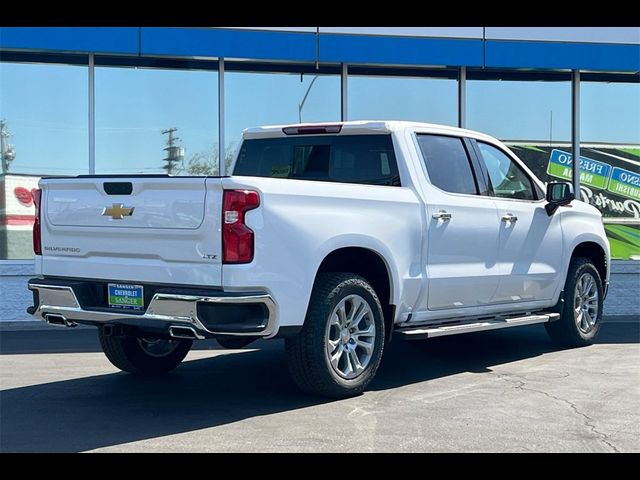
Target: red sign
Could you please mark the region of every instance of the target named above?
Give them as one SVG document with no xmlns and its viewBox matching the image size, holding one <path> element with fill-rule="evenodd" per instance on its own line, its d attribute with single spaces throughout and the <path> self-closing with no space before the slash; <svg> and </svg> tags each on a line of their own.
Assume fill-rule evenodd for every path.
<svg viewBox="0 0 640 480">
<path fill-rule="evenodd" d="M 30 191 L 24 187 L 16 187 L 14 190 L 14 194 L 17 199 L 19 203 L 27 207 L 32 206 L 34 202 L 33 198 L 34 198 L 33 192 L 38 189 L 33 189 Z"/>
<path fill-rule="evenodd" d="M 31 191 L 24 187 L 16 187 L 14 190 L 14 194 L 20 204 L 28 207 L 33 205 L 33 197 Z"/>
</svg>

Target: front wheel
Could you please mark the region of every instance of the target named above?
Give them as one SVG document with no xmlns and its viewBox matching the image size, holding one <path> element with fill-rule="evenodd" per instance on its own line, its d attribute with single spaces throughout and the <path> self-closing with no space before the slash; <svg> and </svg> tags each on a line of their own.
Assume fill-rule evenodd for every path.
<svg viewBox="0 0 640 480">
<path fill-rule="evenodd" d="M 119 369 L 130 373 L 146 375 L 154 375 L 166 373 L 177 367 L 188 353 L 192 345 L 192 340 L 174 339 L 159 339 L 139 337 L 119 336 L 106 336 L 102 328 L 99 328 L 99 338 L 103 351 L 111 363 Z"/>
<path fill-rule="evenodd" d="M 590 259 L 579 257 L 571 260 L 564 290 L 564 304 L 560 312 L 561 316 L 559 320 L 545 324 L 545 328 L 553 341 L 561 346 L 576 347 L 589 345 L 593 342 L 599 331 L 602 317 L 603 301 L 603 292 L 602 281 L 598 271 Z"/>
<path fill-rule="evenodd" d="M 299 335 L 285 339 L 288 366 L 293 379 L 302 390 L 308 393 L 336 398 L 342 398 L 361 394 L 374 377 L 382 357 L 385 334 L 382 308 L 376 292 L 364 278 L 351 273 L 322 273 L 316 279 L 304 325 Z"/>
</svg>

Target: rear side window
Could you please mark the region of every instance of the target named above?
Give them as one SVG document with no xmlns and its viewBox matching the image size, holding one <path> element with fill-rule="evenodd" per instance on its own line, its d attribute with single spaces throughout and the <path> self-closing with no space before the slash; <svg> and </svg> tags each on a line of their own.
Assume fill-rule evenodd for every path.
<svg viewBox="0 0 640 480">
<path fill-rule="evenodd" d="M 476 182 L 468 154 L 461 138 L 449 136 L 418 134 L 418 142 L 424 159 L 431 183 L 442 190 L 453 193 L 472 194 L 478 194 Z"/>
<path fill-rule="evenodd" d="M 257 139 L 245 140 L 242 145 L 234 171 L 234 175 L 245 176 L 273 177 L 332 182 L 395 186 L 401 186 L 396 160 L 390 135 L 343 135 L 341 136 L 309 136 Z"/>
</svg>

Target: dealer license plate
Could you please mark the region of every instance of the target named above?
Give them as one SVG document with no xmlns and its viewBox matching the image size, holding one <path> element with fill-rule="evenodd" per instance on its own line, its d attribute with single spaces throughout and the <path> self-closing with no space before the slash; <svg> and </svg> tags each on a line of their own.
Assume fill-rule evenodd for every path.
<svg viewBox="0 0 640 480">
<path fill-rule="evenodd" d="M 108 303 L 110 307 L 135 310 L 142 310 L 144 307 L 143 286 L 139 285 L 120 284 L 108 283 Z"/>
</svg>

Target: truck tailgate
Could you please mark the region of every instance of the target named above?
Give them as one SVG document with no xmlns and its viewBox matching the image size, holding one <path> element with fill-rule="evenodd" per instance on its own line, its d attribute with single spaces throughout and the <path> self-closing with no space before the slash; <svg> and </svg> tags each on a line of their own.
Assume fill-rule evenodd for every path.
<svg viewBox="0 0 640 480">
<path fill-rule="evenodd" d="M 220 286 L 222 281 L 221 254 L 221 220 L 222 187 L 220 178 L 135 176 L 114 178 L 102 177 L 51 178 L 42 180 L 42 257 L 39 273 L 48 276 L 75 277 L 170 284 Z"/>
</svg>

